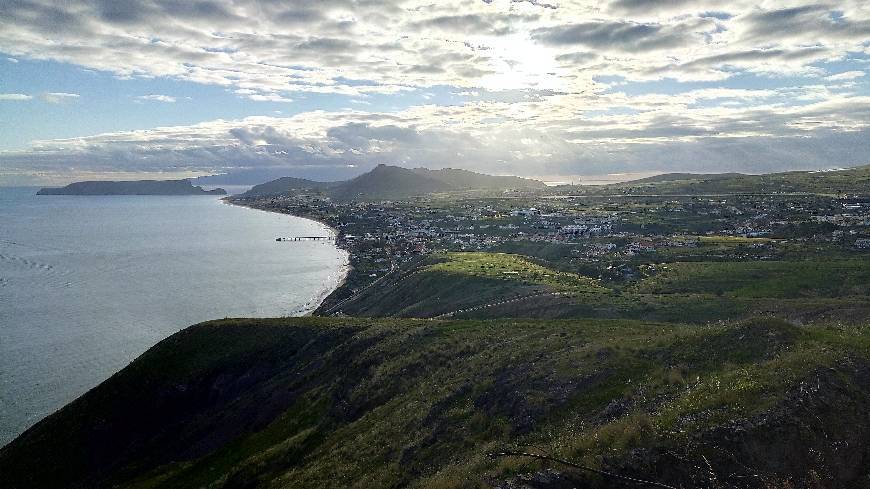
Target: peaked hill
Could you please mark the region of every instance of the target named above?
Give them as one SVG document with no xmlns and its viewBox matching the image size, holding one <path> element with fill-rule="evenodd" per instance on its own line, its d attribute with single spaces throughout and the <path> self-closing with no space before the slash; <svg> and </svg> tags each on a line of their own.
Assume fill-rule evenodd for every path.
<svg viewBox="0 0 870 489">
<path fill-rule="evenodd" d="M 516 189 L 542 189 L 546 185 L 539 181 L 511 176 L 494 176 L 458 169 L 449 169 L 431 170 L 423 168 L 410 169 L 382 164 L 368 172 L 343 182 L 322 182 L 286 177 L 275 180 L 256 186 L 242 196 L 247 197 L 317 192 L 338 200 L 381 200 L 400 199 L 442 192 L 477 190 L 498 191 Z"/>
<path fill-rule="evenodd" d="M 344 200 L 359 199 L 393 199 L 402 198 L 452 190 L 452 186 L 445 182 L 404 168 L 384 165 L 379 165 L 370 171 L 335 187 L 332 192 L 333 197 Z"/>
<path fill-rule="evenodd" d="M 281 195 L 298 191 L 320 191 L 337 185 L 337 182 L 323 182 L 291 177 L 281 177 L 281 178 L 257 185 L 256 185 L 243 194 L 249 197 L 259 197 L 277 195 Z"/>
</svg>

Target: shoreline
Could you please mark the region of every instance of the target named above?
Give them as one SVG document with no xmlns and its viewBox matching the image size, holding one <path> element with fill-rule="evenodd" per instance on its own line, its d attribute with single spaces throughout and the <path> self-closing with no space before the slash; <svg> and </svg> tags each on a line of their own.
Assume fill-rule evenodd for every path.
<svg viewBox="0 0 870 489">
<path fill-rule="evenodd" d="M 220 199 L 224 204 L 231 205 L 264 212 L 289 216 L 314 222 L 319 224 L 325 228 L 334 235 L 334 246 L 345 253 L 345 262 L 339 267 L 339 278 L 331 289 L 327 290 L 302 306 L 300 309 L 300 313 L 297 317 L 307 317 L 314 316 L 316 311 L 320 308 L 327 299 L 346 284 L 348 277 L 353 269 L 352 260 L 352 251 L 345 246 L 342 246 L 339 239 L 341 235 L 340 231 L 321 219 L 276 211 L 247 205 L 241 202 L 232 200 L 232 196 L 225 196 Z"/>
<path fill-rule="evenodd" d="M 237 295 L 227 294 L 224 302 L 207 299 L 193 298 L 181 305 L 169 302 L 169 314 L 147 316 L 147 309 L 121 302 L 129 312 L 122 315 L 97 309 L 87 312 L 70 301 L 53 305 L 73 312 L 62 320 L 56 320 L 50 314 L 48 323 L 67 324 L 71 329 L 47 330 L 65 339 L 61 347 L 46 350 L 42 342 L 31 339 L 39 335 L 25 335 L 22 329 L 9 329 L 10 333 L 17 334 L 15 348 L 0 348 L 0 355 L 7 361 L 13 376 L 7 386 L 12 401 L 7 407 L 6 418 L 0 424 L 0 449 L 32 427 L 110 378 L 159 342 L 193 325 L 227 317 L 310 317 L 332 293 L 343 285 L 350 270 L 349 252 L 344 249 L 338 252 L 320 247 L 309 252 L 326 256 L 306 283 L 310 294 L 301 294 L 294 300 L 296 289 L 293 285 L 294 275 L 289 275 L 290 280 L 275 280 L 262 292 L 266 300 L 247 303 Z M 73 229 L 72 235 L 88 246 L 74 253 L 66 244 L 48 247 L 40 240 L 33 239 L 31 228 L 23 235 L 24 225 L 10 227 L 5 253 L 13 257 L 26 255 L 29 261 L 7 260 L 0 273 L 13 269 L 20 272 L 21 276 L 11 297 L 22 297 L 21 304 L 40 303 L 46 297 L 79 297 L 86 284 L 112 283 L 113 277 L 101 271 L 98 277 L 91 261 L 104 247 L 104 243 L 79 230 L 84 228 L 76 224 L 56 226 L 53 209 L 62 208 L 66 199 L 78 199 L 87 208 L 93 205 L 111 210 L 110 219 L 101 229 L 115 229 L 117 223 L 122 223 L 116 210 L 133 201 L 143 203 L 145 209 L 162 209 L 178 203 L 185 209 L 195 209 L 190 218 L 182 219 L 183 229 L 195 222 L 204 222 L 200 215 L 214 216 L 218 231 L 211 235 L 218 239 L 245 227 L 232 224 L 232 209 L 210 206 L 218 204 L 237 205 L 217 196 L 204 195 L 164 196 L 69 196 L 38 197 L 32 193 L 33 187 L 23 187 L 23 191 L 9 192 L 3 200 L 12 203 L 7 209 L 17 209 L 12 204 L 46 198 L 44 205 L 25 208 L 47 218 L 38 220 L 55 229 Z M 266 240 L 239 239 L 239 251 L 259 250 L 285 252 Z M 27 369 L 17 367 L 27 357 L 35 358 L 46 357 L 45 365 L 66 364 L 64 371 L 49 369 L 39 362 Z M 92 335 L 112 336 L 118 343 L 102 341 L 84 342 L 76 338 L 77 328 L 91 328 L 80 330 Z M 260 276 L 278 276 L 281 268 L 291 260 L 283 259 L 275 266 L 262 265 Z M 142 256 L 138 245 L 128 249 L 125 244 L 123 257 L 137 264 Z M 263 228 L 265 236 L 286 228 L 287 220 L 272 219 L 279 225 Z M 183 283 L 167 275 L 166 280 L 153 281 L 183 290 Z M 180 235 L 192 243 L 202 238 L 202 234 L 185 232 Z M 244 220 L 263 221 L 265 217 L 253 214 L 240 216 Z M 334 228 L 319 221 L 323 227 L 324 233 L 338 233 Z M 196 255 L 197 259 L 184 267 L 197 267 L 204 255 Z M 121 226 L 124 238 L 137 235 L 128 233 L 130 226 Z M 252 270 L 246 264 L 238 267 L 236 273 Z M 64 257 L 70 252 L 74 258 L 68 262 Z M 222 273 L 225 267 L 222 263 L 219 270 L 210 273 Z M 133 312 L 145 311 L 142 316 L 136 316 Z M 280 291 L 272 301 L 272 291 Z M 160 226 L 160 221 L 155 219 L 153 227 Z M 17 313 L 20 309 L 12 308 L 9 313 Z M 289 223 L 304 228 L 303 223 Z M 267 210 L 240 206 L 250 210 Z M 167 227 L 164 232 L 174 236 Z M 182 254 L 189 248 L 182 246 Z"/>
</svg>

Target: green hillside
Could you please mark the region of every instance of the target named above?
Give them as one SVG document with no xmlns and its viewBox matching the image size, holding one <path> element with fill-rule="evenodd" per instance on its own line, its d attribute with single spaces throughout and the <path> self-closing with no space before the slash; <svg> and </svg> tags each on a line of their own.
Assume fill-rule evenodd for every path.
<svg viewBox="0 0 870 489">
<path fill-rule="evenodd" d="M 799 328 L 771 318 L 705 327 L 632 321 L 450 321 L 299 318 L 228 320 L 199 324 L 164 340 L 115 376 L 37 425 L 0 451 L 0 471 L 6 488 L 75 487 L 236 487 L 385 487 L 476 488 L 546 476 L 566 487 L 613 487 L 613 481 L 561 465 L 514 457 L 492 459 L 486 453 L 507 449 L 544 453 L 596 468 L 683 487 L 866 487 L 870 462 L 870 429 L 865 420 L 870 404 L 870 329 L 828 325 Z"/>
<path fill-rule="evenodd" d="M 621 193 L 645 195 L 693 195 L 746 193 L 753 194 L 784 193 L 811 193 L 827 195 L 853 194 L 866 195 L 870 186 L 870 165 L 853 168 L 827 171 L 797 171 L 757 175 L 736 174 L 732 173 L 720 174 L 701 174 L 679 173 L 665 174 L 633 181 L 609 185 L 582 187 L 558 187 L 550 190 L 556 193 L 571 193 L 606 194 L 617 192 Z"/>
<path fill-rule="evenodd" d="M 336 182 L 321 182 L 291 177 L 284 177 L 261 184 L 256 185 L 241 195 L 244 197 L 257 197 L 278 195 L 282 195 L 297 191 L 319 191 L 324 190 L 336 185 Z"/>
<path fill-rule="evenodd" d="M 500 253 L 466 253 L 433 254 L 422 261 L 394 272 L 343 302 L 319 313 L 326 314 L 341 313 L 354 316 L 443 317 L 486 318 L 618 318 L 701 323 L 715 320 L 741 318 L 772 313 L 802 322 L 825 316 L 847 321 L 864 320 L 870 316 L 870 262 L 859 258 L 797 259 L 790 261 L 708 261 L 698 260 L 652 265 L 641 262 L 636 268 L 638 276 L 630 281 L 597 278 L 609 272 L 607 263 L 601 263 L 597 270 L 588 266 L 580 273 L 558 269 L 558 262 L 549 262 L 546 258 Z M 712 241 L 706 246 L 719 253 L 722 243 Z M 697 252 L 702 258 L 706 247 L 702 247 Z"/>
</svg>

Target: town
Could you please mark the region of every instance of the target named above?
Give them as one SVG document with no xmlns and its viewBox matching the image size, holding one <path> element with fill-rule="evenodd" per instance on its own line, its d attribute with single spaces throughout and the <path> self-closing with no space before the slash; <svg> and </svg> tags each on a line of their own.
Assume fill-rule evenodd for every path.
<svg viewBox="0 0 870 489">
<path fill-rule="evenodd" d="M 467 251 L 509 253 L 521 255 L 558 270 L 575 273 L 611 284 L 628 284 L 650 274 L 671 262 L 741 262 L 847 258 L 870 251 L 870 199 L 858 195 L 780 194 L 744 194 L 709 196 L 656 196 L 609 194 L 577 187 L 573 195 L 563 195 L 553 189 L 530 192 L 424 196 L 401 200 L 337 200 L 314 193 L 251 198 L 233 197 L 232 201 L 248 206 L 311 218 L 324 222 L 338 231 L 338 244 L 350 251 L 352 270 L 344 285 L 326 305 L 348 298 L 380 278 L 416 263 L 424 255 Z"/>
</svg>

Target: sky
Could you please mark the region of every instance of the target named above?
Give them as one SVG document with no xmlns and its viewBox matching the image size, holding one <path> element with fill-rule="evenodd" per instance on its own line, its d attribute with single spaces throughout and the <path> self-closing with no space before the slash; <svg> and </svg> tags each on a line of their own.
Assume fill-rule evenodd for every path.
<svg viewBox="0 0 870 489">
<path fill-rule="evenodd" d="M 681 171 L 758 173 L 870 164 L 870 1 L 607 0 L 597 1 L 513 0 L 306 0 L 102 0 L 98 1 L 0 0 L 0 185 L 59 184 L 88 179 L 174 178 L 256 171 L 324 179 L 346 178 L 382 163 L 408 167 L 463 168 L 487 173 L 532 176 L 595 175 Z"/>
</svg>

